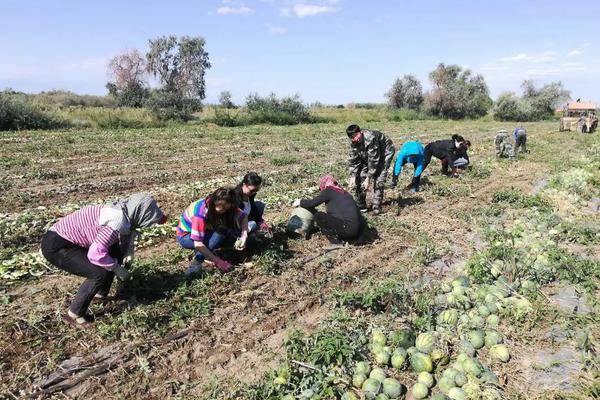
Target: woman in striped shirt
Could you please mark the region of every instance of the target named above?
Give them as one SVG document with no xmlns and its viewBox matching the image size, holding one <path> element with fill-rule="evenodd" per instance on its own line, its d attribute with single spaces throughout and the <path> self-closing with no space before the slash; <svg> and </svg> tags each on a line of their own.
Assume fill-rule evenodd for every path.
<svg viewBox="0 0 600 400">
<path fill-rule="evenodd" d="M 166 221 L 166 217 L 155 201 L 149 194 L 137 193 L 126 199 L 107 205 L 90 205 L 60 219 L 42 238 L 41 249 L 44 256 L 50 263 L 70 273 L 86 278 L 72 302 L 64 318 L 65 322 L 78 327 L 89 327 L 94 318 L 86 313 L 94 297 L 104 298 L 108 295 L 115 273 L 124 280 L 130 275 L 122 265 L 125 258 L 131 264 L 133 257 L 135 230 Z"/>
<path fill-rule="evenodd" d="M 231 271 L 232 265 L 214 254 L 214 250 L 220 247 L 229 247 L 235 244 L 236 250 L 244 250 L 248 234 L 248 216 L 237 207 L 237 197 L 233 188 L 219 188 L 206 198 L 195 201 L 183 212 L 177 230 L 177 238 L 179 243 L 183 248 L 195 250 L 195 255 L 186 273 L 190 274 L 200 271 L 203 261 L 207 259 L 215 264 L 217 268 L 223 272 Z M 238 232 L 241 232 L 239 239 L 235 240 Z"/>
</svg>

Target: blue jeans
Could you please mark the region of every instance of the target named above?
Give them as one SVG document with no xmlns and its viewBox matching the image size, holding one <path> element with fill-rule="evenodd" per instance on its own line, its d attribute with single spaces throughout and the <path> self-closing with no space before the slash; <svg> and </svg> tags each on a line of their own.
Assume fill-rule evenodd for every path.
<svg viewBox="0 0 600 400">
<path fill-rule="evenodd" d="M 232 232 L 228 231 L 225 233 L 220 233 L 213 231 L 205 233 L 203 242 L 208 249 L 212 252 L 220 247 L 230 247 L 235 243 L 236 237 Z M 190 234 L 177 237 L 178 242 L 183 248 L 195 250 L 194 241 L 190 238 Z M 200 251 L 196 251 L 194 256 L 195 260 L 201 263 L 205 260 L 205 256 Z"/>
<path fill-rule="evenodd" d="M 258 212 L 260 218 L 262 218 L 266 206 L 265 203 L 259 201 L 255 201 L 255 205 Z M 256 221 L 250 220 L 248 222 L 248 232 L 250 233 L 258 230 L 259 229 L 259 225 Z"/>
</svg>

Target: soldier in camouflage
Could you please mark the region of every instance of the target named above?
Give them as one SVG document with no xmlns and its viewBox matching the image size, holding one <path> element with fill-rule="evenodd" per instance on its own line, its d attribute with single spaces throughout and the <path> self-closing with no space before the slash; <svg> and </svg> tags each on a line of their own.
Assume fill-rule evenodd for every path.
<svg viewBox="0 0 600 400">
<path fill-rule="evenodd" d="M 349 165 L 350 185 L 354 187 L 355 191 L 355 195 L 359 208 L 363 211 L 367 210 L 366 200 L 367 192 L 372 183 L 374 188 L 374 193 L 372 205 L 372 211 L 374 215 L 379 215 L 384 196 L 384 188 L 386 183 L 387 173 L 395 153 L 395 148 L 391 139 L 381 132 L 372 130 L 363 130 L 357 125 L 351 125 L 347 128 L 346 132 L 350 140 L 350 147 L 348 163 Z"/>
<path fill-rule="evenodd" d="M 500 158 L 502 157 L 506 157 L 510 158 L 514 157 L 513 145 L 509 135 L 505 129 L 500 129 L 497 133 L 495 137 L 495 141 L 496 157 Z"/>
</svg>

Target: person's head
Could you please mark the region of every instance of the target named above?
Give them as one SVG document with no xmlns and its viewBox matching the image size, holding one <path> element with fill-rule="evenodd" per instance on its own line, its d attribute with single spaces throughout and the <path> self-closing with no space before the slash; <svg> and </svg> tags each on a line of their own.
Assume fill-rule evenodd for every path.
<svg viewBox="0 0 600 400">
<path fill-rule="evenodd" d="M 234 189 L 221 187 L 209 195 L 209 203 L 208 201 L 209 209 L 209 213 L 223 214 L 227 213 L 230 209 L 234 207 L 236 199 L 235 197 L 235 193 Z"/>
<path fill-rule="evenodd" d="M 456 148 L 459 148 L 461 145 L 465 140 L 461 135 L 455 134 L 453 136 L 452 134 L 452 139 L 454 142 Z"/>
<path fill-rule="evenodd" d="M 329 187 L 335 186 L 339 186 L 338 183 L 333 176 L 329 175 L 325 175 L 320 178 L 319 183 L 319 190 L 322 191 Z"/>
<path fill-rule="evenodd" d="M 465 150 L 468 150 L 470 148 L 471 144 L 472 143 L 468 140 L 465 140 L 465 141 L 461 143 L 460 147 Z"/>
<path fill-rule="evenodd" d="M 260 189 L 263 181 L 261 177 L 255 172 L 249 172 L 243 177 L 242 184 L 242 191 L 245 196 L 252 196 L 256 194 Z"/>
<path fill-rule="evenodd" d="M 120 206 L 120 207 L 128 218 L 132 229 L 136 229 L 148 227 L 155 224 L 162 224 L 167 221 L 167 217 L 159 207 L 157 204 L 155 199 L 148 193 L 135 193 L 125 199 L 120 200 L 113 204 Z"/>
<path fill-rule="evenodd" d="M 362 143 L 363 139 L 363 135 L 361 129 L 358 125 L 354 124 L 347 127 L 346 132 L 352 143 L 355 145 Z"/>
</svg>

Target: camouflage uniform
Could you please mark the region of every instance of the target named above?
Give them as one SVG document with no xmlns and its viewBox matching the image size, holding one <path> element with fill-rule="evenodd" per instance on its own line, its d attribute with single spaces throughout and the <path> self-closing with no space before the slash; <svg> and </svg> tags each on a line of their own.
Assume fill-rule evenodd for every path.
<svg viewBox="0 0 600 400">
<path fill-rule="evenodd" d="M 355 144 L 351 142 L 348 161 L 350 180 L 354 183 L 355 195 L 359 208 L 363 209 L 366 208 L 366 198 L 367 192 L 362 188 L 362 184 L 368 175 L 370 179 L 370 184 L 374 185 L 373 210 L 379 210 L 383 201 L 384 195 L 384 188 L 387 177 L 387 173 L 395 153 L 395 148 L 391 139 L 381 132 L 362 129 L 363 140 L 360 144 Z"/>
<path fill-rule="evenodd" d="M 496 157 L 506 157 L 513 158 L 514 154 L 512 142 L 509 135 L 507 131 L 503 129 L 498 131 L 495 137 Z"/>
<path fill-rule="evenodd" d="M 515 129 L 514 133 L 515 145 L 515 154 L 518 154 L 519 152 L 523 153 L 527 153 L 528 152 L 527 147 L 527 132 L 525 128 L 520 127 Z"/>
</svg>

